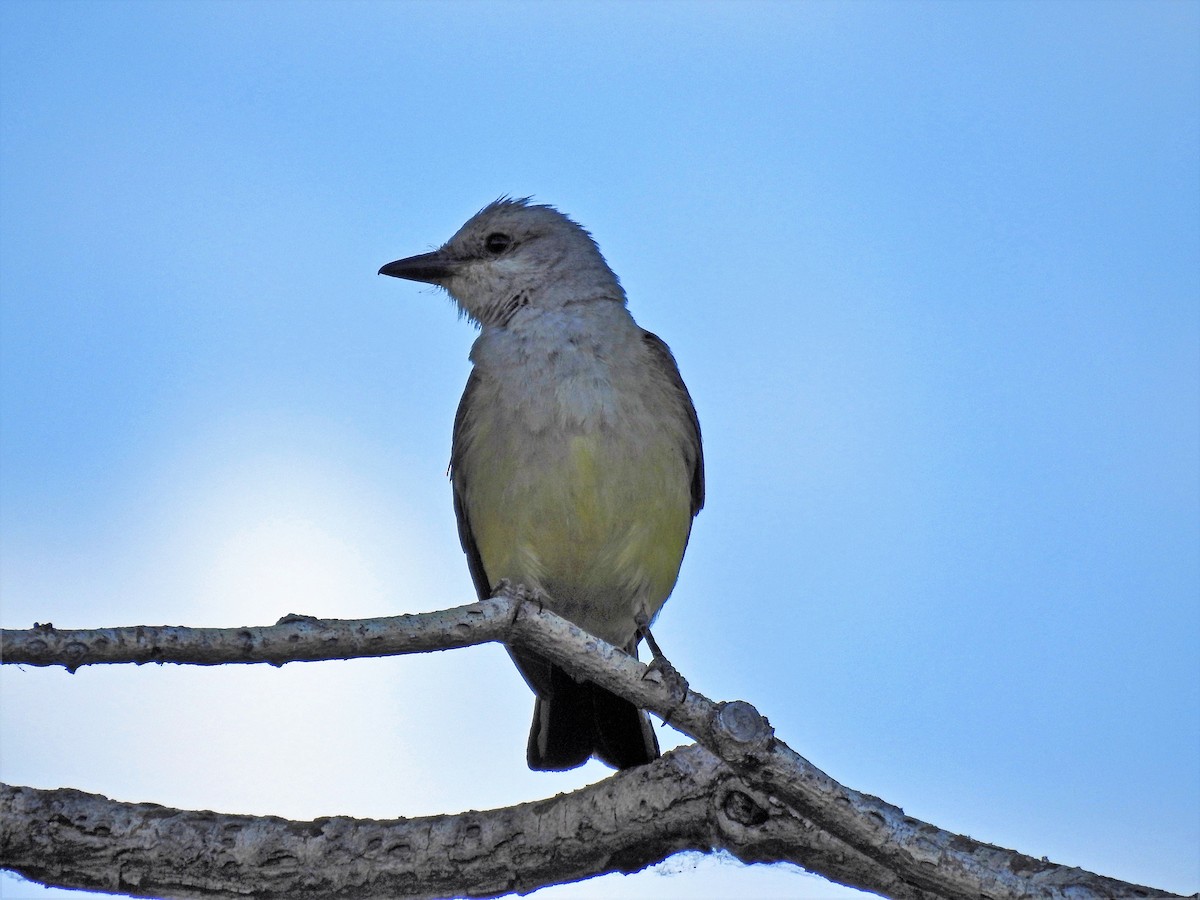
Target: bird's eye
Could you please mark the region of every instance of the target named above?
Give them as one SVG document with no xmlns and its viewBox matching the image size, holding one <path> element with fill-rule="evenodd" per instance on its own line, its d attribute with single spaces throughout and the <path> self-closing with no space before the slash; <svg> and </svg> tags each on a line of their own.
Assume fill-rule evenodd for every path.
<svg viewBox="0 0 1200 900">
<path fill-rule="evenodd" d="M 508 235 L 499 232 L 490 234 L 486 237 L 484 242 L 486 250 L 490 253 L 498 255 L 502 253 L 510 247 L 512 240 Z"/>
</svg>

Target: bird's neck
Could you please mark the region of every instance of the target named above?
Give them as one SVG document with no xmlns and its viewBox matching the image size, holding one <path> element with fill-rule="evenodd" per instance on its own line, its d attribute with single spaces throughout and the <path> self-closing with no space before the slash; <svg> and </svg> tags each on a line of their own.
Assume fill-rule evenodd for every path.
<svg viewBox="0 0 1200 900">
<path fill-rule="evenodd" d="M 622 304 L 610 302 L 578 304 L 551 311 L 528 310 L 516 316 L 504 327 L 484 327 L 470 354 L 480 377 L 495 387 L 497 400 L 524 414 L 569 419 L 597 424 L 612 413 L 614 396 L 620 392 L 623 376 L 641 345 L 641 331 Z M 543 395 L 547 384 L 555 385 L 551 404 L 543 397 L 536 403 L 526 402 L 531 394 Z"/>
<path fill-rule="evenodd" d="M 626 344 L 640 334 L 640 330 L 623 304 L 613 299 L 604 298 L 571 301 L 550 309 L 527 306 L 519 307 L 502 323 L 484 324 L 471 357 L 476 364 L 485 363 L 493 353 L 503 354 L 506 364 L 512 364 L 514 356 L 533 357 L 579 353 L 604 355 L 607 349 Z"/>
</svg>

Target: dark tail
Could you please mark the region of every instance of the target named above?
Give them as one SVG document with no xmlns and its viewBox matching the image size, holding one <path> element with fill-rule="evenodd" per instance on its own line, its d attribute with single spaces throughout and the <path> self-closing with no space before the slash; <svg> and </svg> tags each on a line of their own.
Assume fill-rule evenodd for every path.
<svg viewBox="0 0 1200 900">
<path fill-rule="evenodd" d="M 593 756 L 618 770 L 649 763 L 660 756 L 659 746 L 648 716 L 631 703 L 589 682 L 578 682 L 557 666 L 549 665 L 548 683 L 541 679 L 527 749 L 527 761 L 530 769 L 540 771 L 562 771 L 580 766 Z"/>
</svg>

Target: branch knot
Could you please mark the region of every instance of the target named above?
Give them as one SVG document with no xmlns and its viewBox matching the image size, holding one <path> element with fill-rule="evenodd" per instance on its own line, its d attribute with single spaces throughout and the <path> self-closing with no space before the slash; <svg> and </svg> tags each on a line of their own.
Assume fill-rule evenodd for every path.
<svg viewBox="0 0 1200 900">
<path fill-rule="evenodd" d="M 736 757 L 746 764 L 769 753 L 774 739 L 774 731 L 769 722 L 754 706 L 744 701 L 737 700 L 719 703 L 711 722 L 712 735 L 720 750 L 720 756 L 728 761 Z"/>
</svg>

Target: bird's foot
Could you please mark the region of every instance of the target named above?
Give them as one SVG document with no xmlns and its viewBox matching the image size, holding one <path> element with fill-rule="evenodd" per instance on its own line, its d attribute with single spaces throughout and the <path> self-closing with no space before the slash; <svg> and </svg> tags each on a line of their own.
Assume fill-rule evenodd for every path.
<svg viewBox="0 0 1200 900">
<path fill-rule="evenodd" d="M 519 602 L 528 601 L 536 604 L 541 612 L 545 607 L 548 595 L 540 589 L 527 587 L 524 583 L 514 583 L 506 578 L 502 578 L 497 583 L 492 593 L 493 597 L 504 596 Z"/>
<path fill-rule="evenodd" d="M 689 689 L 689 684 L 686 678 L 663 656 L 659 655 L 654 657 L 648 665 L 646 674 L 642 678 L 657 681 L 668 689 L 673 697 L 682 702 L 687 696 Z"/>
<path fill-rule="evenodd" d="M 637 624 L 639 637 L 644 638 L 652 655 L 644 678 L 657 681 L 665 686 L 681 702 L 685 699 L 689 689 L 688 682 L 666 657 L 651 634 L 648 621 L 643 612 L 634 617 Z"/>
</svg>

